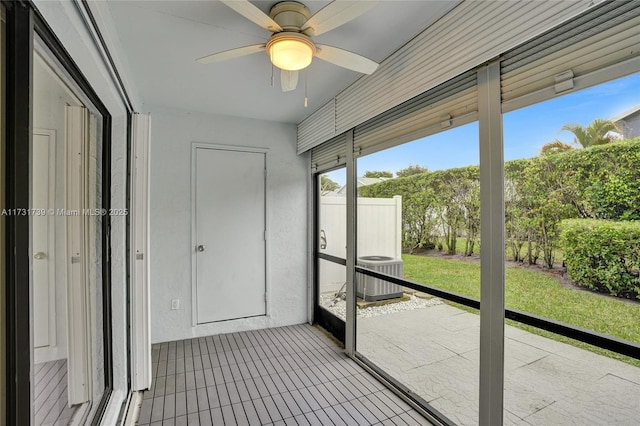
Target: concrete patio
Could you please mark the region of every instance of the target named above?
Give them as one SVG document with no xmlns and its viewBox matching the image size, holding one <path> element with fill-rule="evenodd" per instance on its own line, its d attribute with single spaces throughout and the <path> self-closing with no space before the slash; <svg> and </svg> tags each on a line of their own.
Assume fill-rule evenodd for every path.
<svg viewBox="0 0 640 426">
<path fill-rule="evenodd" d="M 640 368 L 506 325 L 505 362 L 504 424 L 524 425 L 637 425 L 640 417 Z M 440 304 L 424 308 L 368 318 L 357 318 L 357 350 L 423 398 L 457 424 L 472 425 L 478 422 L 479 316 L 445 304 Z"/>
</svg>

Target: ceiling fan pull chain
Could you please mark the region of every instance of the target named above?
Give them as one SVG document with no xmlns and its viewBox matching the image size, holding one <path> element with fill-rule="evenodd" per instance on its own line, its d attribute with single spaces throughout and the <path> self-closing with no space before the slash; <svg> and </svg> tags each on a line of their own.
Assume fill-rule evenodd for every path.
<svg viewBox="0 0 640 426">
<path fill-rule="evenodd" d="M 308 91 L 307 92 L 308 83 L 307 85 L 308 79 L 308 70 L 306 69 L 304 70 L 305 78 L 305 92 L 304 103 L 304 107 L 307 108 L 308 106 L 308 99 L 307 95 Z"/>
<path fill-rule="evenodd" d="M 272 86 L 270 87 L 274 87 L 274 65 L 272 64 L 270 85 Z"/>
</svg>

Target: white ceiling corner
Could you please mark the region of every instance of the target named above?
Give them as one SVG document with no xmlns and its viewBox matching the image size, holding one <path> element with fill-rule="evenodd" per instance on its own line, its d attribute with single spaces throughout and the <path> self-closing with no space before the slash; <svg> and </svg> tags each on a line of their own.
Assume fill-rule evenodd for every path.
<svg viewBox="0 0 640 426">
<path fill-rule="evenodd" d="M 108 3 L 114 25 L 136 88 L 145 104 L 224 115 L 239 116 L 281 122 L 298 123 L 359 78 L 361 74 L 315 59 L 307 70 L 309 107 L 304 109 L 304 71 L 296 90 L 283 94 L 280 89 L 279 70 L 274 70 L 274 88 L 270 84 L 272 68 L 266 54 L 260 53 L 219 63 L 204 65 L 195 62 L 196 58 L 217 52 L 266 41 L 270 34 L 218 1 L 186 0 L 122 0 Z M 454 7 L 459 1 L 382 0 L 371 10 L 347 24 L 314 38 L 316 42 L 343 48 L 380 62 Z M 313 13 L 330 2 L 313 0 L 304 2 Z M 255 5 L 266 13 L 276 1 L 254 1 Z"/>
</svg>

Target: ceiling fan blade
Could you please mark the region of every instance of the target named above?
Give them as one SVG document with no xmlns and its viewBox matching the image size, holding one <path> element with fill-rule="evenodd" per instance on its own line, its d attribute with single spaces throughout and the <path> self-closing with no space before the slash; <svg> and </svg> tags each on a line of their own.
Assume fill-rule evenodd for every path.
<svg viewBox="0 0 640 426">
<path fill-rule="evenodd" d="M 317 50 L 315 56 L 323 60 L 339 66 L 345 68 L 365 74 L 372 74 L 377 68 L 379 64 L 363 56 L 335 47 L 324 45 L 316 45 Z"/>
<path fill-rule="evenodd" d="M 249 20 L 266 29 L 273 32 L 279 32 L 283 29 L 274 20 L 264 13 L 257 7 L 247 0 L 220 0 L 226 5 Z"/>
<path fill-rule="evenodd" d="M 378 1 L 351 1 L 335 0 L 320 10 L 305 22 L 302 27 L 302 31 L 309 35 L 318 35 L 324 33 L 344 24 L 356 18 L 374 7 Z"/>
<path fill-rule="evenodd" d="M 206 64 L 224 61 L 226 60 L 244 56 L 256 53 L 265 50 L 265 44 L 257 44 L 229 50 L 213 54 L 199 58 L 196 61 L 202 64 Z"/>
<path fill-rule="evenodd" d="M 296 89 L 298 81 L 299 73 L 298 71 L 291 71 L 281 70 L 281 83 L 282 91 L 285 92 L 292 91 Z"/>
</svg>

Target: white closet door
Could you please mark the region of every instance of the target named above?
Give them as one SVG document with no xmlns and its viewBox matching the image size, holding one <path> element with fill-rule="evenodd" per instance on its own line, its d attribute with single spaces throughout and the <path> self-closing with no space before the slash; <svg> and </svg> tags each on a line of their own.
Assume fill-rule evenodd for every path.
<svg viewBox="0 0 640 426">
<path fill-rule="evenodd" d="M 195 225 L 196 287 L 197 323 L 203 323 L 262 315 L 266 315 L 265 210 L 265 174 L 266 154 L 262 152 L 252 152 L 233 150 L 197 148 L 195 152 Z"/>
</svg>

